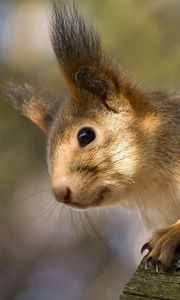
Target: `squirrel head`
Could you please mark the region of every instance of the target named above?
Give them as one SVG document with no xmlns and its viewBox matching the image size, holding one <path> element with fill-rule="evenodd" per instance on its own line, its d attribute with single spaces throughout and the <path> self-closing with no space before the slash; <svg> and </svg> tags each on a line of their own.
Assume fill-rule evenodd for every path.
<svg viewBox="0 0 180 300">
<path fill-rule="evenodd" d="M 103 53 L 99 37 L 97 33 L 91 26 L 87 25 L 83 17 L 78 11 L 74 5 L 69 6 L 61 2 L 61 4 L 54 4 L 51 22 L 50 33 L 53 48 L 70 92 L 69 98 L 59 101 L 55 100 L 45 92 L 41 92 L 28 84 L 18 85 L 11 82 L 7 83 L 5 88 L 8 101 L 34 122 L 46 133 L 48 138 L 47 155 L 48 167 L 54 193 L 58 201 L 75 207 L 82 208 L 112 204 L 118 199 L 111 196 L 116 192 L 123 197 L 129 187 L 133 184 L 144 165 L 143 161 L 144 143 L 148 128 L 147 122 L 151 123 L 152 112 L 147 94 L 124 75 L 110 58 Z"/>
</svg>

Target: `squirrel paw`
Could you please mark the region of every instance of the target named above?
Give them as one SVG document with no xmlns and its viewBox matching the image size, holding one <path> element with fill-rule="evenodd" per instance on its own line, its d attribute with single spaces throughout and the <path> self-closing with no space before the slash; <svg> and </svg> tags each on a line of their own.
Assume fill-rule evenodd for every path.
<svg viewBox="0 0 180 300">
<path fill-rule="evenodd" d="M 147 243 L 144 244 L 141 250 L 141 254 L 146 250 L 150 251 L 149 252 L 146 260 L 145 267 L 151 266 L 155 267 L 156 271 L 158 272 L 161 267 L 165 270 L 171 269 L 170 268 L 174 260 L 176 251 L 179 246 L 180 248 L 180 221 L 179 221 L 174 224 L 166 228 L 163 228 L 156 231 L 150 238 Z"/>
</svg>

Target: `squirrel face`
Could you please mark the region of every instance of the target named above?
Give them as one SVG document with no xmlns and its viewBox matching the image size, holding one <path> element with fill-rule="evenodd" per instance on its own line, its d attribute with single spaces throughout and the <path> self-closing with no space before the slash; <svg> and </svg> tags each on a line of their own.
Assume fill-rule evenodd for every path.
<svg viewBox="0 0 180 300">
<path fill-rule="evenodd" d="M 110 58 L 103 53 L 99 37 L 95 30 L 86 24 L 84 19 L 79 13 L 74 5 L 69 6 L 62 2 L 60 4 L 54 3 L 50 32 L 51 41 L 58 61 L 65 78 L 71 97 L 63 101 L 56 101 L 45 91 L 40 91 L 27 84 L 19 85 L 8 81 L 3 87 L 6 97 L 11 104 L 40 127 L 48 136 L 48 146 L 47 155 L 48 167 L 54 193 L 58 201 L 81 208 L 111 204 L 116 202 L 118 192 L 118 200 L 126 192 L 136 179 L 137 174 L 141 174 L 141 170 L 145 165 L 148 154 L 145 150 L 148 124 L 153 128 L 153 122 L 156 126 L 156 118 L 153 114 L 148 96 L 145 92 L 120 72 Z"/>
<path fill-rule="evenodd" d="M 110 204 L 111 195 L 118 189 L 123 191 L 130 183 L 136 170 L 138 159 L 135 138 L 130 129 L 133 124 L 130 120 L 131 113 L 122 108 L 119 114 L 107 109 L 98 99 L 91 98 L 79 101 L 79 104 L 72 98 L 62 103 L 57 111 L 54 121 L 49 131 L 48 146 L 48 165 L 54 193 L 58 201 L 77 207 L 81 208 Z"/>
</svg>

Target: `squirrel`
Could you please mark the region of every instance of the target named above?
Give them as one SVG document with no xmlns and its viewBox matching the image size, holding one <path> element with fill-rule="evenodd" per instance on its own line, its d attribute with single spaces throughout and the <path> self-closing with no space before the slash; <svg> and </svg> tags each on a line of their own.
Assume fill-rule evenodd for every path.
<svg viewBox="0 0 180 300">
<path fill-rule="evenodd" d="M 147 263 L 157 268 L 160 266 L 167 270 L 171 267 L 176 250 L 180 244 L 180 183 L 180 94 L 171 94 L 167 92 L 146 90 L 136 83 L 120 70 L 114 60 L 103 51 L 98 33 L 92 26 L 86 23 L 84 18 L 74 4 L 55 1 L 53 7 L 50 25 L 50 39 L 61 70 L 71 95 L 63 100 L 58 100 L 44 91 L 26 83 L 20 84 L 9 81 L 3 83 L 3 93 L 9 103 L 41 128 L 47 135 L 47 163 L 53 192 L 58 202 L 80 209 L 118 205 L 124 204 L 130 207 L 136 207 L 140 213 L 145 225 L 156 230 L 141 250 L 148 250 Z"/>
</svg>

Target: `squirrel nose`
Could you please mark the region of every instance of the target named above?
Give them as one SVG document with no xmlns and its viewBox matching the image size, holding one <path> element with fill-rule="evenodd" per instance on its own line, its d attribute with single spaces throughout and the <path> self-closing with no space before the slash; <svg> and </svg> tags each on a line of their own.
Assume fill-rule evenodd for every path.
<svg viewBox="0 0 180 300">
<path fill-rule="evenodd" d="M 55 187 L 53 188 L 53 192 L 56 198 L 56 199 L 58 202 L 67 204 L 71 202 L 72 200 L 72 193 L 69 187 L 65 186 L 58 186 L 60 187 Z"/>
</svg>

